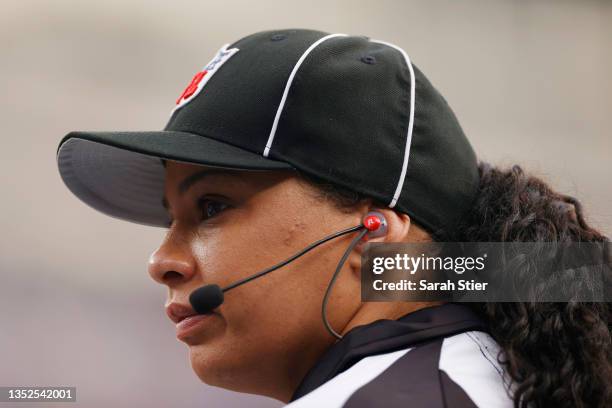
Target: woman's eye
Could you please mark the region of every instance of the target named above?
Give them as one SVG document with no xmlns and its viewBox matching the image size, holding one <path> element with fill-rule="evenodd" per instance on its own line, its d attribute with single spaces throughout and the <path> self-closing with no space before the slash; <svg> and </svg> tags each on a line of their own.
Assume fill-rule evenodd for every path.
<svg viewBox="0 0 612 408">
<path fill-rule="evenodd" d="M 200 202 L 200 207 L 202 211 L 202 216 L 204 220 L 208 219 L 214 216 L 228 207 L 228 205 L 215 200 L 207 199 L 202 199 L 198 201 Z"/>
</svg>

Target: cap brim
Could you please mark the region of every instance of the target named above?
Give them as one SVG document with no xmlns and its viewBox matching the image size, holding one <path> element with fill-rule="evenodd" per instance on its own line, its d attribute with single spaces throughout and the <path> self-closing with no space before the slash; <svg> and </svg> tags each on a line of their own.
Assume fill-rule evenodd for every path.
<svg viewBox="0 0 612 408">
<path fill-rule="evenodd" d="M 170 160 L 216 167 L 249 170 L 281 170 L 294 169 L 290 164 L 266 158 L 260 154 L 252 152 L 206 137 L 185 132 L 167 131 L 153 131 L 149 132 L 71 132 L 62 139 L 58 147 L 56 157 L 61 178 L 69 189 L 81 200 L 95 209 L 110 216 L 139 224 L 166 228 L 170 220 L 162 204 L 164 189 L 165 171 L 160 159 Z"/>
</svg>

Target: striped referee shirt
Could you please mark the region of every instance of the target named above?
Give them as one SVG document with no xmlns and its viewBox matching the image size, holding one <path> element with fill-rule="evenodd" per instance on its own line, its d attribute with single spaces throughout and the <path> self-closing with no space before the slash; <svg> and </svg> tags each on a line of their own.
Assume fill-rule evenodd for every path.
<svg viewBox="0 0 612 408">
<path fill-rule="evenodd" d="M 465 305 L 449 303 L 439 306 L 426 308 L 409 314 L 397 320 L 381 320 L 352 329 L 339 341 L 332 346 L 306 375 L 292 397 L 288 408 L 312 408 L 415 407 L 449 408 L 478 407 L 512 407 L 510 380 L 498 362 L 499 346 L 487 332 L 486 324 Z"/>
</svg>

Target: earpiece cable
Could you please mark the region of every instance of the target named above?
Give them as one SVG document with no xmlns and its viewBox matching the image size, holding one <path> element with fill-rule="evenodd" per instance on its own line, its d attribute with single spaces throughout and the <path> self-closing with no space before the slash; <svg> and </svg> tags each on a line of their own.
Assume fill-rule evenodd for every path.
<svg viewBox="0 0 612 408">
<path fill-rule="evenodd" d="M 359 226 L 364 229 L 356 236 L 350 244 L 339 262 L 327 288 L 322 304 L 322 316 L 326 329 L 334 336 L 338 339 L 342 339 L 343 336 L 336 332 L 331 326 L 327 318 L 326 311 L 327 305 L 331 291 L 341 269 L 349 255 L 362 238 L 370 231 L 363 226 Z"/>
</svg>

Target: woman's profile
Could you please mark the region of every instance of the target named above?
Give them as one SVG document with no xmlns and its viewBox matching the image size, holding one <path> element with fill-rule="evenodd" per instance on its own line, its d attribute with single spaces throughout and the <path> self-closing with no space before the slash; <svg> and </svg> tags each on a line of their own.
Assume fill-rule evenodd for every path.
<svg viewBox="0 0 612 408">
<path fill-rule="evenodd" d="M 513 407 L 606 407 L 612 399 L 610 304 L 578 302 L 448 303 L 437 301 L 409 302 L 364 302 L 361 298 L 361 261 L 365 243 L 458 242 L 607 242 L 608 238 L 588 225 L 578 199 L 564 195 L 516 166 L 504 170 L 479 160 L 448 104 L 400 46 L 366 37 L 299 29 L 262 31 L 224 45 L 179 95 L 165 130 L 144 132 L 73 132 L 62 138 L 56 154 L 63 181 L 76 196 L 100 212 L 131 222 L 168 229 L 163 241 L 152 253 L 147 267 L 150 277 L 167 288 L 166 314 L 176 325 L 176 337 L 187 345 L 193 371 L 204 383 L 235 391 L 268 396 L 295 407 Z M 275 269 L 247 281 L 248 277 L 277 265 Z M 364 222 L 377 223 L 369 231 Z"/>
</svg>

